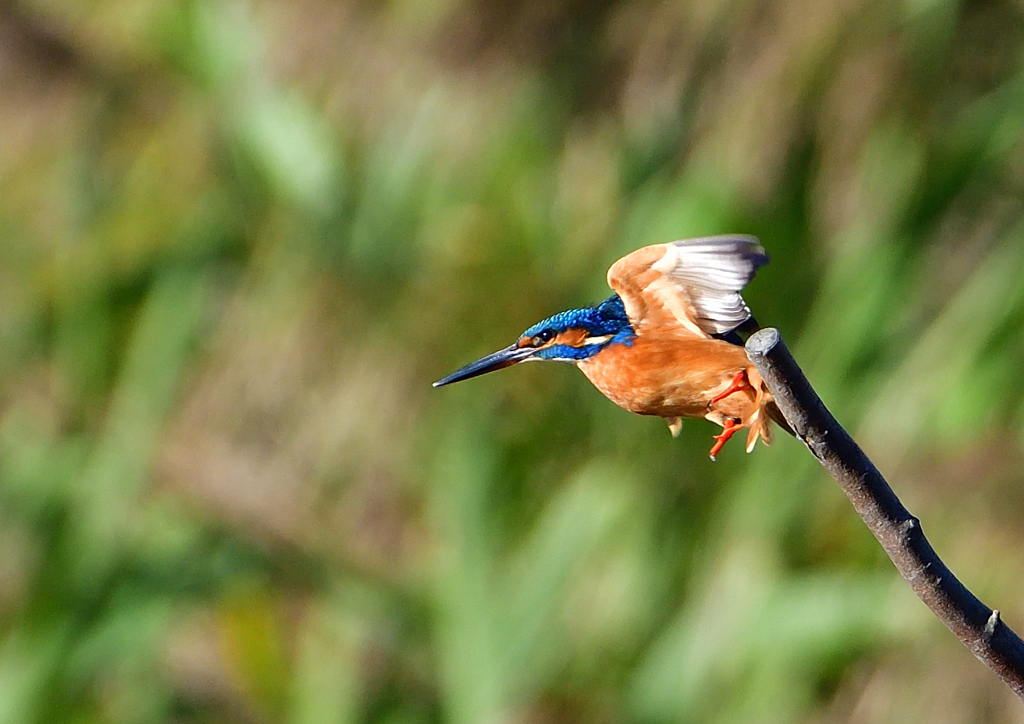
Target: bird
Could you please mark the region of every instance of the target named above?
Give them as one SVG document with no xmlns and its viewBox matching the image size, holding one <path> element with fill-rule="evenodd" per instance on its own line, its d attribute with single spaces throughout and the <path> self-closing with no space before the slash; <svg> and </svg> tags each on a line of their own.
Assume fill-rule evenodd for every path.
<svg viewBox="0 0 1024 724">
<path fill-rule="evenodd" d="M 792 434 L 759 373 L 747 358 L 741 335 L 758 327 L 740 292 L 769 258 L 756 237 L 746 235 L 722 235 L 680 240 L 642 247 L 617 260 L 610 268 L 606 279 L 615 294 L 598 305 L 562 311 L 529 327 L 511 345 L 467 365 L 433 383 L 437 388 L 529 361 L 559 361 L 575 364 L 596 388 L 615 404 L 635 414 L 664 417 L 674 438 L 680 434 L 683 418 L 704 418 L 722 427 L 709 454 L 713 462 L 727 441 L 740 430 L 747 429 L 746 452 L 751 452 L 759 439 L 767 446 L 772 442 L 771 419 Z"/>
</svg>

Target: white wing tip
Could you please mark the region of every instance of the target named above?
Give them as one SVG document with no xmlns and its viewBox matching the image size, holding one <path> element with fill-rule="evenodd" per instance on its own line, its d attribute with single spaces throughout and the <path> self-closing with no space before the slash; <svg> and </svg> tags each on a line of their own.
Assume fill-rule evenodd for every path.
<svg viewBox="0 0 1024 724">
<path fill-rule="evenodd" d="M 681 254 L 694 253 L 710 253 L 742 256 L 753 262 L 756 269 L 768 263 L 769 259 L 767 253 L 757 237 L 752 235 L 734 234 L 729 234 L 685 239 L 669 242 L 669 246 L 676 248 L 677 252 Z"/>
</svg>

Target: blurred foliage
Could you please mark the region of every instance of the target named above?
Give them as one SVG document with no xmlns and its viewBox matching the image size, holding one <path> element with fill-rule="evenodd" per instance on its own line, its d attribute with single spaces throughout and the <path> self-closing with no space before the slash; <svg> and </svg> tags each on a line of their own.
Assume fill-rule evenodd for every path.
<svg viewBox="0 0 1024 724">
<path fill-rule="evenodd" d="M 914 598 L 838 491 L 799 445 L 787 437 L 747 458 L 737 445 L 709 463 L 710 424 L 692 421 L 675 441 L 660 422 L 619 411 L 569 367 L 532 365 L 435 392 L 429 382 L 510 340 L 540 317 L 608 296 L 603 273 L 617 257 L 641 245 L 725 231 L 759 234 L 773 258 L 746 295 L 761 322 L 780 327 L 821 394 L 885 472 L 953 569 L 1018 631 L 1024 630 L 1024 385 L 1024 9 L 1005 0 L 641 2 L 352 0 L 2 0 L 0 21 L 0 722 L 387 722 L 1021 722 L 1018 702 Z"/>
</svg>

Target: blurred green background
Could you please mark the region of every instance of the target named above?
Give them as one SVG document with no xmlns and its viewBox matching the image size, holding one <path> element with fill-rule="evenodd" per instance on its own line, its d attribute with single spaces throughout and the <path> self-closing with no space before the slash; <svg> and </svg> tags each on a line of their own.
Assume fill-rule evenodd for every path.
<svg viewBox="0 0 1024 724">
<path fill-rule="evenodd" d="M 761 323 L 779 327 L 820 393 L 881 467 L 953 570 L 1019 632 L 1024 620 L 1024 6 L 1008 0 L 751 0 L 674 2 L 541 0 L 340 0 L 0 0 L 0 722 L 508 723 L 819 722 L 1024 722 L 1018 700 L 936 621 L 905 585 L 838 490 L 799 444 L 786 436 L 746 457 L 737 443 L 709 462 L 712 424 L 690 420 L 674 441 L 661 421 L 620 411 L 568 366 L 530 365 L 437 391 L 428 383 L 513 339 L 540 317 L 606 298 L 605 269 L 632 248 L 689 236 L 736 231 L 759 235 L 773 257 L 746 294 Z"/>
</svg>

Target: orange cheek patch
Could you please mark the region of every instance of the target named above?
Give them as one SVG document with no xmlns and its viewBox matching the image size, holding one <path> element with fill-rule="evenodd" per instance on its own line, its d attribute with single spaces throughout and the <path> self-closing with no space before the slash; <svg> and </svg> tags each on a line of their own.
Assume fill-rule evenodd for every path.
<svg viewBox="0 0 1024 724">
<path fill-rule="evenodd" d="M 583 341 L 589 337 L 588 332 L 584 329 L 569 329 L 556 336 L 552 343 L 555 345 L 566 345 L 572 347 L 577 347 L 582 345 Z"/>
</svg>

